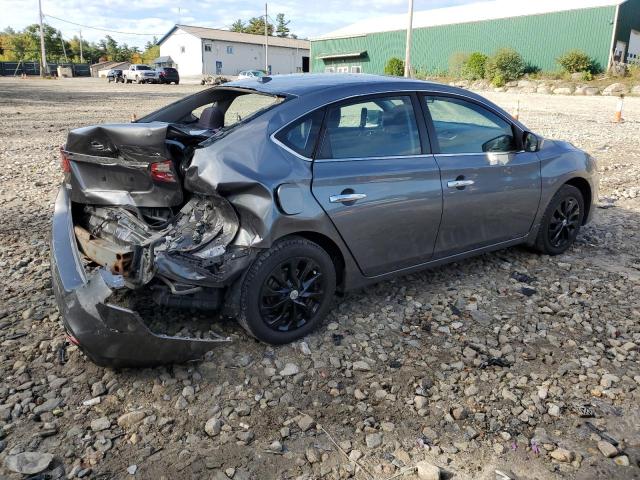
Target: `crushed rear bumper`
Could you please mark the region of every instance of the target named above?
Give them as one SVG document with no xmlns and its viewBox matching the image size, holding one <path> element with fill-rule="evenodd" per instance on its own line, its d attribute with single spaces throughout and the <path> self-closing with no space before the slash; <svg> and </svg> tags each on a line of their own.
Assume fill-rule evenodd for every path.
<svg viewBox="0 0 640 480">
<path fill-rule="evenodd" d="M 109 299 L 114 292 L 124 287 L 122 277 L 112 274 L 103 268 L 98 268 L 90 272 L 86 272 L 80 258 L 72 223 L 70 198 L 67 189 L 62 187 L 57 196 L 51 231 L 51 268 L 53 289 L 67 333 L 77 340 L 81 348 L 95 363 L 105 366 L 147 366 L 196 360 L 203 357 L 205 353 L 230 341 L 229 337 L 208 340 L 167 336 L 154 333 L 145 325 L 138 312 L 109 303 Z"/>
</svg>

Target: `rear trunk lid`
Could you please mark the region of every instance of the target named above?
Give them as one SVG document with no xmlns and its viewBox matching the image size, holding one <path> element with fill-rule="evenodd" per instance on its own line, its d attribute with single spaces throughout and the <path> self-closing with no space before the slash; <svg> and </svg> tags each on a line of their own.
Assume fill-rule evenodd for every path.
<svg viewBox="0 0 640 480">
<path fill-rule="evenodd" d="M 135 207 L 174 207 L 183 203 L 183 193 L 176 164 L 167 148 L 167 138 L 168 124 L 160 122 L 91 126 L 70 131 L 62 153 L 68 161 L 69 174 L 66 180 L 71 188 L 71 200 L 76 203 L 99 205 L 115 205 Z"/>
</svg>

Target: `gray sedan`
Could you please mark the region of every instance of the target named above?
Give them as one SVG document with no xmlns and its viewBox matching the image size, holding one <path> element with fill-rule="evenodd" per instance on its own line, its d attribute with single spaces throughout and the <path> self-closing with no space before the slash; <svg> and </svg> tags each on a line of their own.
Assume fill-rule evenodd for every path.
<svg viewBox="0 0 640 480">
<path fill-rule="evenodd" d="M 195 359 L 229 339 L 175 337 L 152 329 L 154 314 L 174 318 L 174 308 L 218 310 L 237 319 L 250 335 L 268 343 L 283 344 L 304 337 L 321 324 L 336 293 L 359 288 L 381 280 L 523 243 L 549 256 L 560 254 L 572 246 L 581 227 L 590 220 L 597 195 L 596 163 L 591 156 L 568 143 L 540 138 L 496 105 L 471 92 L 435 83 L 366 75 L 290 75 L 238 81 L 198 92 L 132 123 L 87 127 L 70 132 L 60 157 L 66 177 L 57 199 L 52 229 L 52 267 L 54 288 L 70 341 L 78 345 L 97 363 L 112 365 L 146 365 Z"/>
</svg>

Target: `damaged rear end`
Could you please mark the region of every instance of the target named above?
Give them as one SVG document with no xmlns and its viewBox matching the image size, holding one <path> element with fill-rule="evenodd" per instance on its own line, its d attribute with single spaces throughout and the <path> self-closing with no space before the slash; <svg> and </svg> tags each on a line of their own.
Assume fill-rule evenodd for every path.
<svg viewBox="0 0 640 480">
<path fill-rule="evenodd" d="M 187 117 L 184 123 L 156 122 L 92 126 L 70 132 L 65 146 L 60 149 L 65 179 L 56 201 L 52 230 L 51 254 L 54 290 L 70 340 L 80 346 L 94 362 L 104 365 L 136 366 L 180 362 L 199 358 L 217 345 L 229 341 L 210 332 L 192 337 L 167 335 L 167 331 L 182 330 L 175 325 L 160 331 L 153 328 L 159 315 L 165 323 L 178 322 L 181 316 L 173 313 L 175 308 L 214 310 L 221 307 L 227 289 L 249 265 L 255 256 L 253 249 L 233 245 L 239 226 L 239 219 L 233 206 L 213 189 L 196 194 L 184 189 L 184 177 L 194 152 L 222 130 L 197 124 L 197 118 Z"/>
</svg>

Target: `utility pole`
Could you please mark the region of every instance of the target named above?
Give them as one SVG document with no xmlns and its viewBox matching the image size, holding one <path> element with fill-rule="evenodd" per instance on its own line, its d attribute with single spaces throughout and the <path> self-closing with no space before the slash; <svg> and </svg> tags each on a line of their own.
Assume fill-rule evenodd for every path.
<svg viewBox="0 0 640 480">
<path fill-rule="evenodd" d="M 44 78 L 49 72 L 46 57 L 45 43 L 44 39 L 43 18 L 41 0 L 38 0 L 39 8 L 39 16 L 40 32 L 41 54 L 41 59 L 40 76 Z"/>
<path fill-rule="evenodd" d="M 268 39 L 269 35 L 268 34 L 268 6 L 266 2 L 265 5 L 265 71 L 268 76 L 270 74 L 269 70 L 268 53 Z"/>
<path fill-rule="evenodd" d="M 62 36 L 60 37 L 62 46 L 63 52 L 65 59 L 65 63 L 68 63 L 68 58 L 66 52 L 66 50 Z"/>
<path fill-rule="evenodd" d="M 408 22 L 406 38 L 405 62 L 404 69 L 404 77 L 409 78 L 411 74 L 411 55 L 412 33 L 413 7 L 413 0 L 409 0 L 408 18 Z"/>
<path fill-rule="evenodd" d="M 83 55 L 82 34 L 81 29 L 79 30 L 80 48 L 80 63 L 84 63 Z"/>
</svg>

